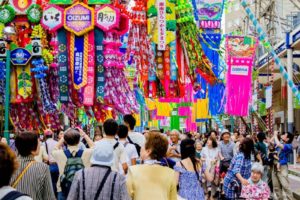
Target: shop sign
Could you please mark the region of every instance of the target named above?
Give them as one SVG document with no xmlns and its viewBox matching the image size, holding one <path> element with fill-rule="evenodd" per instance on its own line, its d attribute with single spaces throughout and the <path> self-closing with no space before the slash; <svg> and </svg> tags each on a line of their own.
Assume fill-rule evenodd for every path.
<svg viewBox="0 0 300 200">
<path fill-rule="evenodd" d="M 94 28 L 94 9 L 82 3 L 77 3 L 65 9 L 64 20 L 64 28 L 78 36 L 80 36 L 88 32 Z"/>
<path fill-rule="evenodd" d="M 96 26 L 104 31 L 107 31 L 119 26 L 120 14 L 119 10 L 109 5 L 104 5 L 102 6 L 96 10 Z"/>
<path fill-rule="evenodd" d="M 46 7 L 43 13 L 41 24 L 43 27 L 44 28 L 50 31 L 55 31 L 63 27 L 63 15 L 64 11 L 61 7 L 54 5 L 50 5 Z"/>
<path fill-rule="evenodd" d="M 31 58 L 31 53 L 27 50 L 23 48 L 17 48 L 12 51 L 11 52 L 11 61 L 13 65 L 27 65 L 27 64 Z"/>
</svg>

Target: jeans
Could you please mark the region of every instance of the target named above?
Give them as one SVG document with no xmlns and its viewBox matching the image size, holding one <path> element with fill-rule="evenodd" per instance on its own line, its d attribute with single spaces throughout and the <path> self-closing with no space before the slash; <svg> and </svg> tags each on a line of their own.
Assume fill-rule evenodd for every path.
<svg viewBox="0 0 300 200">
<path fill-rule="evenodd" d="M 66 200 L 67 199 L 62 192 L 58 192 L 58 198 L 56 199 L 61 200 Z"/>
<path fill-rule="evenodd" d="M 59 172 L 58 165 L 56 164 L 50 164 L 49 167 L 51 176 L 52 184 L 55 196 L 57 197 L 57 184 L 59 176 Z"/>
</svg>

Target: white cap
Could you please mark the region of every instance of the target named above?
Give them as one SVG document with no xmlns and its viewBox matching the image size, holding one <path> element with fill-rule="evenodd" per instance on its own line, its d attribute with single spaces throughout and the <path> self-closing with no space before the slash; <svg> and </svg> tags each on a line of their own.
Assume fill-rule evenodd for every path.
<svg viewBox="0 0 300 200">
<path fill-rule="evenodd" d="M 101 140 L 95 143 L 95 145 L 94 150 L 91 157 L 90 161 L 92 165 L 102 165 L 110 167 L 113 165 L 114 159 L 114 151 L 113 147 L 111 143 L 105 140 Z"/>
</svg>

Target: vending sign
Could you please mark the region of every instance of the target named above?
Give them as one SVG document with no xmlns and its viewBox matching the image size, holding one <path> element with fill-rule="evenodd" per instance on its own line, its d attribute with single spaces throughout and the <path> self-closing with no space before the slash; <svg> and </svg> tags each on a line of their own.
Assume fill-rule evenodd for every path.
<svg viewBox="0 0 300 200">
<path fill-rule="evenodd" d="M 94 9 L 82 3 L 77 3 L 65 9 L 64 20 L 64 28 L 78 36 L 84 35 L 84 34 L 88 32 L 94 28 Z"/>
</svg>

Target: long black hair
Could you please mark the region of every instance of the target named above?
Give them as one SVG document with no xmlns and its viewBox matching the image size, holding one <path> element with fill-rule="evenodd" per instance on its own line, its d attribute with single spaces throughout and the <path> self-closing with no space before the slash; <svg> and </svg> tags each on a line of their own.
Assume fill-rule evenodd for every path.
<svg viewBox="0 0 300 200">
<path fill-rule="evenodd" d="M 242 152 L 243 153 L 246 159 L 251 159 L 251 153 L 254 153 L 254 143 L 252 139 L 250 138 L 244 138 L 240 145 L 240 150 L 239 148 L 240 152 Z"/>
<path fill-rule="evenodd" d="M 195 170 L 198 179 L 199 181 L 199 177 L 200 178 L 198 173 L 197 166 L 199 166 L 201 164 L 196 158 L 196 152 L 195 145 L 195 141 L 191 139 L 184 139 L 183 141 L 182 139 L 180 146 L 181 154 L 181 158 L 182 160 L 188 158 L 190 158 L 192 162 L 194 170 Z"/>
</svg>

